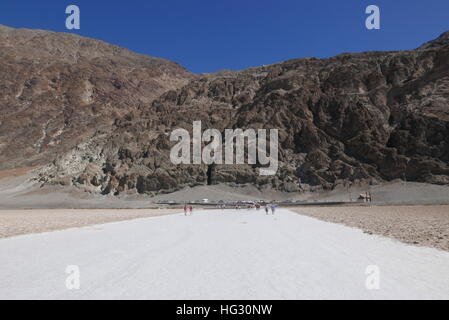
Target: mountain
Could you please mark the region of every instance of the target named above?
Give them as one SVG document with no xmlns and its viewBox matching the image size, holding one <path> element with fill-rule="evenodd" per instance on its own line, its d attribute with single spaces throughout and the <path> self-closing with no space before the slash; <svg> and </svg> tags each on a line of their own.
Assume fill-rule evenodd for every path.
<svg viewBox="0 0 449 320">
<path fill-rule="evenodd" d="M 425 49 L 441 47 L 445 46 L 449 44 L 449 31 L 442 33 L 439 37 L 424 44 L 417 49 Z"/>
<path fill-rule="evenodd" d="M 70 150 L 99 131 L 109 131 L 115 120 L 134 114 L 140 105 L 147 105 L 164 92 L 184 85 L 194 76 L 175 63 L 166 60 L 139 55 L 118 47 L 97 40 L 85 38 L 75 35 L 37 30 L 17 29 L 0 26 L 0 129 L 0 169 L 46 164 L 57 156 Z"/>
<path fill-rule="evenodd" d="M 396 179 L 401 179 L 449 185 L 449 45 L 439 38 L 415 50 L 390 52 L 368 52 L 356 54 L 343 54 L 327 59 L 299 59 L 238 71 L 227 71 L 213 74 L 193 75 L 171 62 L 142 56 L 98 41 L 69 35 L 38 31 L 1 29 L 0 85 L 8 94 L 0 100 L 1 114 L 0 135 L 3 167 L 46 164 L 35 172 L 35 180 L 44 185 L 74 186 L 92 193 L 113 194 L 152 194 L 175 191 L 187 186 L 222 183 L 233 185 L 252 184 L 263 190 L 273 189 L 290 192 L 329 189 L 354 183 L 379 183 Z M 169 153 L 174 143 L 168 139 L 175 128 L 184 128 L 190 131 L 194 120 L 202 120 L 203 129 L 216 128 L 223 132 L 224 128 L 279 128 L 279 170 L 275 176 L 259 176 L 256 165 L 175 165 L 170 162 Z"/>
</svg>

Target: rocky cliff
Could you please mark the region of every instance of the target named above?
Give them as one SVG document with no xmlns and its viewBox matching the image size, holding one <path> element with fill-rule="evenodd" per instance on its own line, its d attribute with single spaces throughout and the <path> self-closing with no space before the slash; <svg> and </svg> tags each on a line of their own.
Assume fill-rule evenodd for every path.
<svg viewBox="0 0 449 320">
<path fill-rule="evenodd" d="M 344 54 L 328 59 L 298 59 L 240 71 L 231 71 L 193 76 L 175 64 L 162 60 L 135 55 L 128 51 L 89 39 L 40 31 L 31 37 L 34 31 L 2 30 L 0 34 L 1 53 L 0 84 L 7 93 L 1 96 L 1 157 L 8 166 L 51 162 L 36 172 L 36 179 L 43 184 L 73 185 L 90 192 L 108 194 L 169 192 L 188 186 L 219 183 L 256 185 L 260 189 L 275 189 L 290 192 L 332 188 L 353 183 L 378 183 L 398 178 L 440 184 L 449 184 L 449 42 L 447 33 L 415 50 L 396 52 L 369 52 L 357 54 Z M 279 129 L 279 170 L 275 176 L 258 176 L 257 165 L 173 165 L 169 159 L 170 148 L 175 144 L 168 139 L 173 129 L 184 128 L 190 131 L 194 120 L 201 120 L 204 128 Z M 53 44 L 59 37 L 69 42 Z"/>
</svg>

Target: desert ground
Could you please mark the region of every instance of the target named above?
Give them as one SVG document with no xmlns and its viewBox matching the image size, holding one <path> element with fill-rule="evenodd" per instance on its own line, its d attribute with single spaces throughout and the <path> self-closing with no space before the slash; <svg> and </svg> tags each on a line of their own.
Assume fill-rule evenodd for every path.
<svg viewBox="0 0 449 320">
<path fill-rule="evenodd" d="M 196 212 L 191 216 L 177 214 L 137 219 L 44 233 L 23 235 L 0 240 L 0 299 L 301 299 L 449 299 L 449 252 L 434 249 L 408 245 L 395 240 L 375 235 L 369 235 L 357 229 L 312 218 L 280 208 L 274 215 L 266 215 L 263 210 L 205 210 Z"/>
<path fill-rule="evenodd" d="M 324 207 L 307 207 L 293 208 L 292 210 L 298 213 L 325 221 L 342 224 L 363 230 L 366 234 L 375 234 L 397 239 L 405 243 L 415 245 L 431 247 L 447 251 L 449 251 L 449 205 L 429 205 L 427 206 L 346 206 Z"/>
<path fill-rule="evenodd" d="M 82 227 L 111 222 L 170 214 L 179 213 L 180 209 L 92 209 L 88 210 L 84 209 L 37 209 L 35 210 L 0 210 L 0 238 L 10 237 L 23 234 L 38 233 L 77 227 Z"/>
<path fill-rule="evenodd" d="M 418 184 L 390 184 L 370 187 L 374 202 L 337 206 L 305 206 L 278 209 L 275 215 L 266 215 L 263 210 L 203 210 L 196 207 L 192 216 L 186 216 L 177 209 L 157 209 L 156 200 L 223 199 L 230 200 L 288 198 L 291 194 L 262 193 L 249 186 L 238 188 L 218 185 L 189 188 L 154 198 L 138 197 L 121 198 L 90 196 L 69 190 L 40 188 L 30 182 L 22 172 L 0 176 L 0 260 L 0 299 L 298 299 L 449 299 L 449 232 L 449 205 L 444 205 L 448 188 Z M 302 200 L 344 201 L 362 191 L 363 188 L 349 190 L 339 190 L 318 194 L 301 195 Z M 75 266 L 80 269 L 81 288 L 74 290 L 66 288 L 67 266 Z M 373 267 L 379 272 L 379 287 L 375 289 L 366 286 Z"/>
<path fill-rule="evenodd" d="M 429 247 L 449 251 L 449 206 L 445 205 L 425 206 L 358 206 L 339 206 L 297 207 L 290 208 L 291 211 L 307 216 L 329 222 L 341 224 L 362 230 L 368 234 L 374 234 L 392 238 L 408 244 Z M 81 227 L 112 222 L 180 213 L 183 209 L 168 209 L 46 209 L 24 210 L 0 210 L 0 239 L 24 234 L 37 233 Z M 195 208 L 195 212 L 203 209 Z"/>
<path fill-rule="evenodd" d="M 298 213 L 329 222 L 338 223 L 357 228 L 371 234 L 376 234 L 397 239 L 408 244 L 431 247 L 449 251 L 449 205 L 443 205 L 449 203 L 449 187 L 419 183 L 395 182 L 372 186 L 354 186 L 349 189 L 337 189 L 332 191 L 296 194 L 267 191 L 263 192 L 250 185 L 237 187 L 225 185 L 201 186 L 181 190 L 168 194 L 162 194 L 152 198 L 145 196 L 127 196 L 119 197 L 94 195 L 81 192 L 75 188 L 42 187 L 30 180 L 32 168 L 0 171 L 0 238 L 30 233 L 37 233 L 131 219 L 178 213 L 180 209 L 158 209 L 157 201 L 182 201 L 208 199 L 212 201 L 221 200 L 254 200 L 258 199 L 269 200 L 276 199 L 280 200 L 295 199 L 310 201 L 347 201 L 368 190 L 372 193 L 373 202 L 369 204 L 356 204 L 348 206 L 320 207 L 302 207 L 291 209 Z"/>
</svg>

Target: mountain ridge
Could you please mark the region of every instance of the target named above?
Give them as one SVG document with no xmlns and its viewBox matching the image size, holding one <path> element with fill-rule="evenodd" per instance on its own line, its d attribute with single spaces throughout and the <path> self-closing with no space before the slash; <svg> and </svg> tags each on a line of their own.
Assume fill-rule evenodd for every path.
<svg viewBox="0 0 449 320">
<path fill-rule="evenodd" d="M 83 126 L 84 131 L 71 130 L 68 144 L 58 133 L 62 127 L 58 116 L 49 120 L 43 112 L 30 114 L 26 120 L 32 125 L 35 118 L 40 119 L 32 139 L 41 136 L 41 147 L 35 150 L 35 158 L 23 156 L 22 162 L 11 142 L 9 152 L 5 140 L 21 137 L 18 123 L 4 127 L 5 115 L 0 120 L 0 155 L 13 167 L 35 164 L 45 165 L 35 173 L 35 180 L 44 185 L 74 186 L 88 192 L 106 194 L 152 194 L 175 191 L 187 186 L 221 183 L 235 185 L 252 184 L 262 190 L 273 189 L 290 192 L 330 189 L 355 183 L 375 183 L 400 179 L 449 185 L 449 67 L 449 48 L 446 44 L 405 51 L 347 53 L 324 59 L 312 58 L 293 59 L 269 65 L 233 71 L 194 75 L 169 63 L 155 66 L 150 63 L 142 73 L 127 73 L 140 58 L 111 60 L 111 56 L 84 58 L 70 68 L 77 76 L 60 79 L 55 91 L 71 96 L 66 101 L 73 117 L 62 114 L 63 119 L 71 119 Z M 191 130 L 193 120 L 203 120 L 203 129 L 216 128 L 222 131 L 226 128 L 279 128 L 280 152 L 280 166 L 276 176 L 260 177 L 257 173 L 257 165 L 224 166 L 190 165 L 176 166 L 170 163 L 169 152 L 173 143 L 168 140 L 171 130 L 182 127 Z M 22 92 L 16 100 L 30 101 L 30 106 L 20 106 L 33 110 L 56 103 L 44 93 L 51 87 L 52 77 L 46 76 L 44 81 L 29 84 L 31 92 L 24 96 Z M 96 107 L 100 112 L 90 112 L 91 119 L 76 113 L 76 106 Z M 65 60 L 56 65 L 47 61 L 52 68 L 51 76 L 68 68 Z M 5 88 L 12 72 L 0 72 L 0 87 Z M 25 78 L 9 80 L 15 86 L 27 88 Z M 65 147 L 53 149 L 55 135 Z M 80 90 L 61 90 L 65 86 L 72 87 L 75 82 Z M 131 83 L 143 83 L 148 90 L 141 90 Z M 9 59 L 9 68 L 21 62 Z M 4 96 L 0 103 L 3 112 L 5 105 Z M 86 79 L 92 84 L 86 90 Z M 15 97 L 20 89 L 9 94 Z M 89 77 L 83 77 L 87 69 Z"/>
<path fill-rule="evenodd" d="M 67 151 L 101 128 L 107 129 L 118 118 L 129 112 L 136 112 L 137 107 L 141 104 L 149 103 L 163 92 L 186 83 L 193 75 L 177 64 L 164 59 L 148 57 L 104 42 L 71 34 L 19 29 L 4 29 L 0 33 L 0 87 L 3 91 L 0 101 L 2 109 L 0 116 L 0 165 L 2 169 L 48 163 L 59 153 Z"/>
<path fill-rule="evenodd" d="M 424 49 L 435 48 L 444 46 L 449 45 L 449 31 L 445 31 L 447 32 L 443 32 L 440 36 L 433 40 L 427 42 L 420 46 L 418 49 Z"/>
</svg>

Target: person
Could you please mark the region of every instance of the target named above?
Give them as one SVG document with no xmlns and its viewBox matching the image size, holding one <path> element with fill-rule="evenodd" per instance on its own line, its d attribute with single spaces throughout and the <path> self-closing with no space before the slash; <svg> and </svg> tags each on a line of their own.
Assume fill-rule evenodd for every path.
<svg viewBox="0 0 449 320">
<path fill-rule="evenodd" d="M 187 213 L 187 206 L 185 203 L 184 208 L 184 214 L 186 217 Z"/>
<path fill-rule="evenodd" d="M 276 208 L 275 204 L 271 204 L 271 211 L 273 215 L 275 214 L 275 210 Z"/>
<path fill-rule="evenodd" d="M 190 215 L 192 215 L 193 211 L 193 207 L 191 206 L 189 206 Z"/>
<path fill-rule="evenodd" d="M 265 209 L 266 215 L 268 215 L 268 211 L 269 209 L 268 208 L 268 204 L 265 204 Z"/>
</svg>

